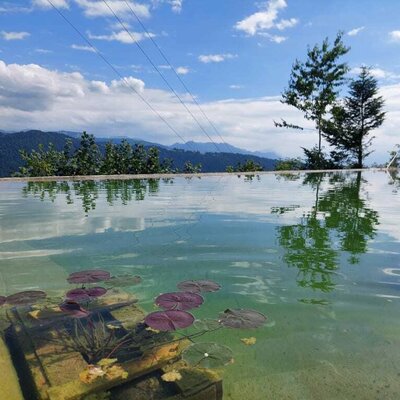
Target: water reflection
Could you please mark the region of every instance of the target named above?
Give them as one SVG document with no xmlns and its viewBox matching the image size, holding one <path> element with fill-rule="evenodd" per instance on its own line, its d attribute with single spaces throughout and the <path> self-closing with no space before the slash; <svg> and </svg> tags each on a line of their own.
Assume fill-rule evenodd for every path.
<svg viewBox="0 0 400 400">
<path fill-rule="evenodd" d="M 116 202 L 120 201 L 123 205 L 127 205 L 130 201 L 140 201 L 145 199 L 146 195 L 156 194 L 159 190 L 160 179 L 150 179 L 146 180 L 117 180 L 95 181 L 76 181 L 70 182 L 66 181 L 36 182 L 28 182 L 22 190 L 24 197 L 32 196 L 41 200 L 49 199 L 50 201 L 54 202 L 59 194 L 64 194 L 67 204 L 73 204 L 75 199 L 79 199 L 82 203 L 82 208 L 86 214 L 95 209 L 97 201 L 101 192 L 105 192 L 105 197 L 109 205 L 113 205 Z M 173 183 L 173 179 L 164 179 L 165 182 Z"/>
<path fill-rule="evenodd" d="M 343 251 L 349 254 L 349 264 L 358 264 L 360 254 L 367 252 L 368 242 L 376 236 L 376 228 L 379 223 L 377 212 L 368 207 L 366 199 L 367 194 L 364 190 L 367 181 L 361 177 L 361 173 L 354 174 L 307 174 L 302 183 L 305 186 L 309 186 L 315 191 L 315 203 L 308 211 L 303 214 L 298 223 L 291 225 L 277 226 L 277 237 L 279 245 L 285 250 L 284 261 L 290 266 L 298 269 L 297 282 L 299 286 L 325 292 L 332 291 L 335 286 L 334 279 L 338 266 L 339 252 Z M 274 207 L 271 212 L 280 215 L 294 211 L 298 206 Z"/>
</svg>

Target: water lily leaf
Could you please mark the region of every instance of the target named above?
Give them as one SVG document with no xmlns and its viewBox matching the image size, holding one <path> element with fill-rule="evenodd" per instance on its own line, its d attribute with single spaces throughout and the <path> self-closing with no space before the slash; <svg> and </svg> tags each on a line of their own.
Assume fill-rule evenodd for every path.
<svg viewBox="0 0 400 400">
<path fill-rule="evenodd" d="M 202 331 L 212 331 L 217 329 L 221 327 L 221 326 L 218 320 L 212 319 L 203 319 L 199 320 L 196 320 L 194 323 L 194 327 L 199 330 Z"/>
<path fill-rule="evenodd" d="M 15 305 L 32 304 L 39 300 L 46 298 L 46 293 L 42 291 L 30 290 L 32 291 L 25 291 L 19 292 L 9 296 L 6 298 L 6 302 L 9 304 Z"/>
<path fill-rule="evenodd" d="M 91 288 L 86 289 L 86 291 L 89 297 L 100 297 L 106 294 L 108 290 L 102 287 L 93 287 Z"/>
<path fill-rule="evenodd" d="M 72 273 L 71 273 L 67 279 L 68 282 L 72 284 L 96 283 L 101 281 L 105 281 L 110 279 L 110 273 L 106 271 L 102 270 L 87 270 L 83 271 L 80 271 Z"/>
<path fill-rule="evenodd" d="M 64 302 L 59 306 L 60 310 L 66 313 L 71 315 L 73 317 L 78 318 L 82 318 L 87 317 L 90 313 L 79 305 L 77 302 L 67 300 Z"/>
<path fill-rule="evenodd" d="M 203 297 L 197 293 L 187 292 L 174 292 L 162 294 L 156 298 L 155 302 L 157 305 L 165 310 L 188 310 L 199 307 L 204 301 Z"/>
<path fill-rule="evenodd" d="M 242 338 L 240 339 L 242 343 L 243 343 L 248 346 L 252 346 L 252 345 L 256 344 L 256 338 L 254 337 L 250 337 L 248 338 Z"/>
<path fill-rule="evenodd" d="M 221 287 L 218 283 L 208 280 L 187 280 L 189 281 L 184 281 L 180 283 L 177 285 L 178 289 L 184 291 L 197 293 L 204 292 L 213 292 L 218 291 Z"/>
<path fill-rule="evenodd" d="M 259 312 L 249 309 L 227 309 L 224 313 L 219 314 L 219 320 L 222 325 L 226 327 L 233 328 L 244 329 L 255 328 L 259 327 L 264 324 L 267 319 L 265 315 Z"/>
<path fill-rule="evenodd" d="M 4 305 L 6 302 L 6 297 L 4 296 L 0 296 L 0 306 Z"/>
<path fill-rule="evenodd" d="M 90 300 L 90 298 L 88 294 L 86 289 L 81 289 L 77 288 L 79 289 L 73 289 L 67 292 L 66 294 L 66 298 L 69 300 L 76 302 L 89 302 Z"/>
<path fill-rule="evenodd" d="M 119 275 L 113 276 L 108 280 L 107 281 L 107 286 L 114 287 L 128 287 L 136 285 L 142 282 L 142 278 L 141 277 L 136 275 L 125 274 L 123 275 Z"/>
<path fill-rule="evenodd" d="M 161 379 L 166 382 L 173 382 L 178 381 L 182 379 L 182 375 L 177 371 L 175 370 L 171 370 L 173 371 L 167 372 L 161 376 Z"/>
<path fill-rule="evenodd" d="M 228 364 L 232 362 L 233 358 L 233 354 L 231 349 L 229 347 L 215 343 L 195 343 L 190 346 L 182 353 L 182 357 L 185 362 L 189 365 L 194 367 L 209 368 L 211 369 L 221 367 Z"/>
<path fill-rule="evenodd" d="M 188 327 L 193 324 L 194 320 L 194 316 L 186 311 L 174 310 L 168 310 L 166 311 L 159 311 L 148 314 L 145 319 L 145 323 L 150 327 L 157 330 L 162 331 L 172 331 Z"/>
</svg>

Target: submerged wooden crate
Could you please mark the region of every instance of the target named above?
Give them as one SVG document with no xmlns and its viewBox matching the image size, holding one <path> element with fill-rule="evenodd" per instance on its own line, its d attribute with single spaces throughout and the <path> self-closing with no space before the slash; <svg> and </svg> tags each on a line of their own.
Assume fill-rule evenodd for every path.
<svg viewBox="0 0 400 400">
<path fill-rule="evenodd" d="M 108 380 L 102 377 L 91 383 L 85 383 L 80 380 L 79 374 L 88 367 L 88 362 L 80 352 L 66 349 L 63 344 L 45 339 L 54 336 L 54 321 L 61 323 L 66 319 L 70 318 L 57 309 L 37 312 L 28 307 L 21 307 L 11 309 L 10 316 L 12 322 L 11 329 L 11 344 L 18 360 L 17 365 L 23 384 L 24 395 L 29 400 L 81 400 L 91 394 L 111 392 L 111 399 L 131 400 L 149 399 L 152 390 L 164 399 L 177 400 L 181 399 L 200 400 L 214 400 L 222 399 L 222 382 L 218 375 L 204 370 L 189 368 L 180 362 L 180 354 L 189 343 L 185 340 L 162 342 L 139 357 L 119 363 L 128 374 L 127 378 L 118 377 Z M 94 311 L 110 314 L 111 319 L 117 321 L 125 329 L 132 329 L 143 321 L 144 313 L 137 305 L 134 297 L 123 292 L 113 291 L 97 302 Z M 161 374 L 176 367 L 180 370 L 182 378 L 178 381 L 168 383 L 161 380 Z M 145 393 L 146 381 L 149 398 L 140 397 L 140 393 Z"/>
</svg>

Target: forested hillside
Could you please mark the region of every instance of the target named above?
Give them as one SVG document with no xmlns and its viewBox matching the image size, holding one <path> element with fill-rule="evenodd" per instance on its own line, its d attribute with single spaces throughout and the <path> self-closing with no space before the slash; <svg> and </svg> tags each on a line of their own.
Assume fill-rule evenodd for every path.
<svg viewBox="0 0 400 400">
<path fill-rule="evenodd" d="M 52 142 L 57 150 L 62 150 L 68 138 L 72 141 L 73 148 L 77 148 L 80 142 L 78 138 L 74 138 L 62 133 L 54 132 L 45 132 L 34 130 L 6 134 L 0 132 L 0 177 L 10 176 L 17 171 L 23 163 L 18 150 L 24 149 L 28 152 L 38 148 L 39 144 L 47 145 Z M 202 164 L 202 172 L 224 172 L 228 166 L 235 166 L 239 163 L 244 163 L 249 159 L 261 165 L 264 170 L 273 170 L 276 164 L 276 160 L 241 154 L 223 153 L 204 153 L 181 150 L 170 150 L 161 145 L 157 145 L 160 152 L 160 160 L 171 159 L 175 168 L 183 171 L 185 162 L 189 161 L 193 164 Z M 100 138 L 97 142 L 101 152 L 104 153 L 106 142 Z"/>
</svg>

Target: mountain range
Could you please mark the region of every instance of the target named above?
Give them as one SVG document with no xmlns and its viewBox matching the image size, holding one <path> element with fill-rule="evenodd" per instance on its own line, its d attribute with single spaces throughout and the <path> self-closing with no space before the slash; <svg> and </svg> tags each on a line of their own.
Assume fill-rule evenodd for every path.
<svg viewBox="0 0 400 400">
<path fill-rule="evenodd" d="M 136 138 L 118 137 L 109 138 L 105 137 L 96 137 L 96 141 L 101 151 L 104 152 L 105 145 L 109 140 L 114 143 L 118 143 L 125 139 L 132 145 L 141 144 L 147 148 L 152 147 L 157 147 L 160 152 L 160 159 L 172 159 L 174 167 L 182 170 L 186 161 L 190 161 L 193 164 L 201 163 L 203 172 L 221 172 L 225 171 L 227 166 L 236 166 L 239 162 L 243 163 L 247 160 L 252 160 L 257 163 L 261 164 L 264 170 L 274 170 L 278 156 L 274 153 L 266 153 L 252 152 L 234 147 L 234 146 L 224 143 L 217 143 L 217 147 L 212 143 L 206 143 L 188 142 L 184 144 L 175 143 L 169 146 L 151 142 Z M 29 152 L 38 148 L 39 144 L 47 145 L 52 142 L 57 150 L 61 150 L 64 146 L 67 139 L 71 139 L 73 144 L 73 148 L 77 148 L 80 142 L 79 138 L 81 133 L 66 131 L 50 132 L 46 132 L 38 130 L 29 130 L 17 132 L 7 132 L 0 129 L 0 177 L 10 176 L 17 171 L 23 163 L 19 154 L 19 150 L 23 149 Z M 271 155 L 269 157 L 263 157 L 257 154 Z"/>
</svg>

